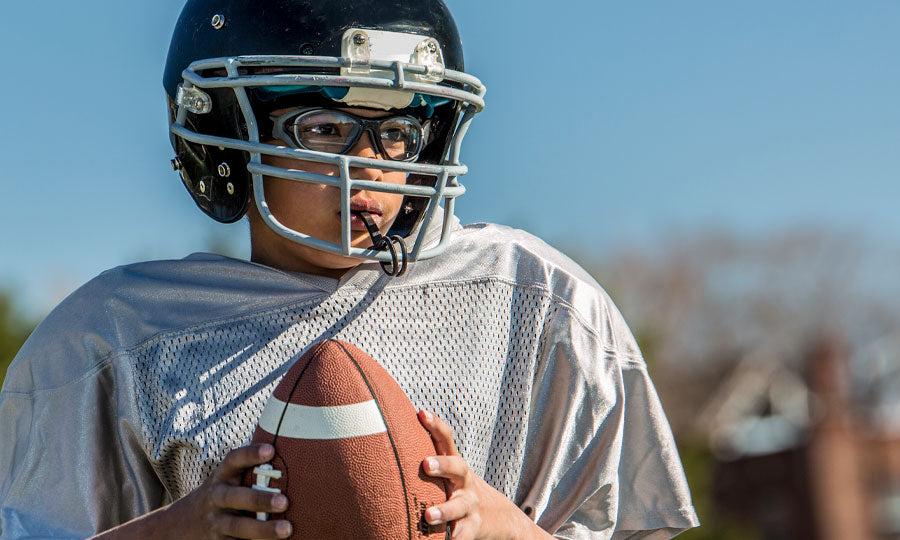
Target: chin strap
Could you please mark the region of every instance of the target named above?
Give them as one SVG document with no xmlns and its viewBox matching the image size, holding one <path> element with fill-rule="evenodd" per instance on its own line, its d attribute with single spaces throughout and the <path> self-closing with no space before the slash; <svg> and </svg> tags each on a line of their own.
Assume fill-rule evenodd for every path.
<svg viewBox="0 0 900 540">
<path fill-rule="evenodd" d="M 397 277 L 404 275 L 407 269 L 408 263 L 408 251 L 407 246 L 403 238 L 398 235 L 394 235 L 389 238 L 383 236 L 368 212 L 358 211 L 353 213 L 362 219 L 372 240 L 373 248 L 377 250 L 389 251 L 392 261 L 390 264 L 385 262 L 380 262 L 382 268 L 388 276 Z M 399 257 L 397 251 L 397 244 L 400 248 L 400 252 Z"/>
</svg>

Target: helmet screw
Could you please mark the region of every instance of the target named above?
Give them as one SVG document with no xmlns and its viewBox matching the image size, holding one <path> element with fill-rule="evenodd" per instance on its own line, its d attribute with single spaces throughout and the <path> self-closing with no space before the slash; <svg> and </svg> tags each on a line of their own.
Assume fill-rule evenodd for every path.
<svg viewBox="0 0 900 540">
<path fill-rule="evenodd" d="M 216 30 L 222 29 L 225 25 L 226 21 L 224 15 L 219 14 L 215 14 L 212 18 L 211 23 L 212 27 Z"/>
<path fill-rule="evenodd" d="M 437 46 L 435 42 L 433 41 L 429 41 L 427 45 L 427 49 L 429 53 L 433 54 L 437 52 Z"/>
<path fill-rule="evenodd" d="M 314 54 L 314 50 L 312 46 L 309 44 L 305 44 L 301 47 L 300 52 L 300 54 L 304 56 L 311 56 Z"/>
<path fill-rule="evenodd" d="M 201 193 L 205 193 L 206 189 L 206 187 L 205 182 L 201 180 L 199 183 L 199 186 L 198 186 Z"/>
<path fill-rule="evenodd" d="M 174 171 L 178 171 L 182 169 L 182 164 L 179 158 L 176 157 L 171 160 L 171 164 Z"/>
<path fill-rule="evenodd" d="M 226 186 L 227 193 L 230 195 L 234 195 L 235 189 L 234 184 L 230 182 L 228 182 Z"/>
<path fill-rule="evenodd" d="M 362 32 L 359 32 L 353 35 L 353 41 L 355 45 L 362 45 L 366 43 L 367 42 L 367 38 L 366 34 Z"/>
<path fill-rule="evenodd" d="M 218 165 L 217 171 L 220 177 L 226 178 L 230 176 L 231 172 L 230 167 L 227 163 L 224 162 Z"/>
</svg>

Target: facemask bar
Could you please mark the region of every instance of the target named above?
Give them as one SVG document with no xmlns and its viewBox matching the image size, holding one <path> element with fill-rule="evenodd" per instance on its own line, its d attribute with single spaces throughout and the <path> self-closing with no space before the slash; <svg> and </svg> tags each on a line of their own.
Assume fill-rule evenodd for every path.
<svg viewBox="0 0 900 540">
<path fill-rule="evenodd" d="M 467 168 L 458 162 L 462 141 L 475 114 L 483 109 L 485 88 L 478 79 L 467 74 L 450 70 L 443 71 L 444 80 L 461 84 L 463 89 L 406 80 L 408 75 L 434 75 L 426 66 L 374 60 L 370 63 L 372 68 L 392 71 L 394 78 L 308 74 L 240 75 L 239 67 L 316 67 L 327 68 L 350 67 L 350 59 L 333 57 L 267 56 L 243 56 L 196 61 L 183 72 L 183 89 L 190 91 L 194 88 L 233 88 L 248 129 L 249 141 L 200 134 L 185 128 L 186 108 L 181 102 L 170 132 L 191 142 L 249 152 L 251 157 L 246 169 L 251 173 L 256 204 L 263 221 L 276 233 L 297 243 L 328 252 L 391 263 L 391 254 L 380 250 L 351 247 L 350 196 L 353 190 L 363 190 L 399 194 L 430 199 L 418 227 L 409 261 L 424 260 L 440 254 L 446 249 L 456 198 L 466 191 L 456 178 L 467 173 Z M 346 86 L 400 90 L 452 99 L 463 102 L 463 114 L 452 136 L 448 158 L 443 165 L 435 165 L 374 159 L 283 147 L 259 143 L 258 125 L 246 91 L 246 87 L 295 85 Z M 270 210 L 265 198 L 263 175 L 295 181 L 330 185 L 341 189 L 341 243 L 337 244 L 313 237 L 287 227 L 278 221 Z M 401 185 L 350 179 L 351 168 L 372 168 L 436 177 L 435 187 L 416 185 Z M 270 166 L 262 163 L 262 154 L 336 165 L 341 176 L 336 177 Z M 445 211 L 438 244 L 427 249 L 423 245 L 425 233 L 429 228 L 442 199 Z M 226 69 L 227 77 L 203 77 L 198 72 L 205 69 Z"/>
</svg>

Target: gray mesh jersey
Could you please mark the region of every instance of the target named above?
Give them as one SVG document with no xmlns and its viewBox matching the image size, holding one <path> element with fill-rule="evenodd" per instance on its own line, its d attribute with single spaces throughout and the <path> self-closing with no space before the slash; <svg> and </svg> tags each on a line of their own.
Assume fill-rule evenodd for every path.
<svg viewBox="0 0 900 540">
<path fill-rule="evenodd" d="M 610 299 L 581 268 L 538 239 L 519 230 L 486 224 L 456 227 L 453 240 L 443 257 L 414 264 L 406 277 L 391 279 L 374 264 L 361 265 L 339 280 L 287 273 L 252 263 L 199 253 L 182 260 L 141 263 L 108 270 L 72 294 L 39 326 L 12 363 L 0 397 L 0 537 L 83 537 L 126 521 L 184 495 L 199 485 L 230 449 L 247 444 L 269 394 L 289 366 L 313 343 L 332 336 L 354 343 L 380 361 L 419 408 L 431 409 L 449 422 L 462 455 L 473 470 L 559 538 L 668 538 L 697 523 L 673 438 L 635 341 Z"/>
</svg>

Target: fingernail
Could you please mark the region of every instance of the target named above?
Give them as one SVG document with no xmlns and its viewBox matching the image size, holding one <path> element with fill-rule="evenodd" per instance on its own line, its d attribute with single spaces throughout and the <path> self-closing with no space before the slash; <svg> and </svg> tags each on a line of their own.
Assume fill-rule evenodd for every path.
<svg viewBox="0 0 900 540">
<path fill-rule="evenodd" d="M 439 467 L 439 463 L 437 459 L 435 458 L 427 458 L 426 461 L 426 465 L 429 471 L 435 472 L 437 471 Z"/>
<path fill-rule="evenodd" d="M 264 444 L 260 446 L 259 453 L 260 457 L 264 459 L 268 459 L 272 457 L 274 453 L 274 447 L 268 444 Z"/>
<path fill-rule="evenodd" d="M 282 495 L 276 495 L 273 500 L 273 505 L 276 510 L 280 511 L 286 509 L 288 502 L 287 498 Z"/>
<path fill-rule="evenodd" d="M 423 415 L 426 421 L 430 423 L 433 421 L 433 416 L 429 411 L 425 410 L 423 410 Z"/>
<path fill-rule="evenodd" d="M 426 517 L 427 521 L 431 524 L 435 524 L 441 520 L 441 512 L 439 508 L 435 507 L 431 507 L 426 510 Z"/>
<path fill-rule="evenodd" d="M 276 525 L 276 534 L 281 538 L 286 538 L 290 536 L 292 529 L 291 524 L 287 521 L 279 521 Z"/>
</svg>

